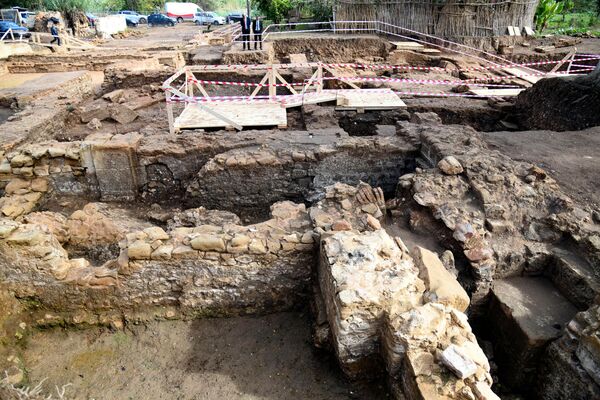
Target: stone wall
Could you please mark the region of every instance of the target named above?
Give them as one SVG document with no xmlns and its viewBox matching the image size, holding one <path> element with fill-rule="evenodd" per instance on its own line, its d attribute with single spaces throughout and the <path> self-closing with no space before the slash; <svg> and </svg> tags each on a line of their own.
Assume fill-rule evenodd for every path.
<svg viewBox="0 0 600 400">
<path fill-rule="evenodd" d="M 550 392 L 561 393 L 557 385 L 542 383 L 541 370 L 554 377 L 566 370 L 576 371 L 564 350 L 569 334 L 564 327 L 577 310 L 582 310 L 592 305 L 600 292 L 598 268 L 600 257 L 600 242 L 593 216 L 596 211 L 589 205 L 576 203 L 565 194 L 547 172 L 538 166 L 514 160 L 498 152 L 489 149 L 474 130 L 465 126 L 443 125 L 430 118 L 421 118 L 420 124 L 399 122 L 400 134 L 421 144 L 419 164 L 430 168 L 417 170 L 400 178 L 395 200 L 387 204 L 394 218 L 405 218 L 413 229 L 435 235 L 444 247 L 451 250 L 456 258 L 460 281 L 471 295 L 470 315 L 480 329 L 478 333 L 491 340 L 504 384 L 530 393 L 536 382 Z M 563 377 L 559 381 L 567 388 L 581 387 L 583 380 L 574 372 L 572 380 Z M 560 358 L 551 362 L 544 361 L 541 355 L 546 347 Z M 509 282 L 523 279 L 515 290 L 503 291 Z M 426 229 L 418 224 L 425 221 Z M 491 298 L 493 307 L 487 308 Z"/>
<path fill-rule="evenodd" d="M 304 206 L 283 201 L 272 206 L 272 219 L 259 224 L 244 226 L 228 224 L 222 226 L 204 225 L 192 228 L 178 227 L 168 233 L 158 227 L 148 227 L 141 231 L 128 232 L 120 244 L 120 256 L 97 267 L 84 258 L 71 259 L 55 235 L 45 224 L 20 223 L 4 218 L 0 224 L 0 276 L 3 288 L 12 290 L 16 297 L 37 304 L 44 316 L 40 323 L 51 323 L 62 314 L 67 322 L 85 322 L 96 323 L 106 314 L 172 307 L 182 314 L 193 316 L 266 312 L 294 307 L 305 300 L 315 258 L 315 246 L 311 222 Z M 81 216 L 72 215 L 71 220 L 82 221 Z M 72 224 L 67 226 L 67 234 L 75 230 Z"/>
<path fill-rule="evenodd" d="M 593 271 L 600 249 L 592 244 L 596 236 L 591 214 L 593 210 L 576 206 L 546 171 L 534 165 L 515 161 L 496 151 L 491 151 L 472 128 L 454 125 L 443 125 L 430 121 L 419 125 L 401 122 L 402 135 L 417 139 L 421 142 L 420 154 L 426 164 L 437 167 L 401 177 L 396 197 L 418 204 L 413 210 L 426 209 L 450 232 L 453 240 L 446 240 L 445 245 L 462 254 L 470 266 L 470 273 L 474 280 L 471 290 L 474 303 L 479 304 L 488 292 L 494 278 L 502 278 L 521 274 L 549 276 L 571 301 L 583 308 L 588 306 L 600 287 L 593 282 L 599 277 Z M 561 249 L 561 239 L 574 238 L 567 248 Z M 578 282 L 575 286 L 586 290 L 574 290 L 573 282 Z M 553 262 L 558 258 L 565 261 Z"/>
<path fill-rule="evenodd" d="M 323 196 L 326 186 L 339 182 L 357 184 L 362 181 L 381 187 L 387 193 L 393 193 L 399 176 L 412 169 L 416 148 L 399 137 L 349 137 L 344 131 L 336 130 L 317 131 L 306 141 L 306 134 L 290 132 L 288 144 L 271 147 L 270 142 L 277 133 L 247 132 L 234 136 L 194 133 L 174 136 L 160 135 L 145 137 L 136 133 L 122 135 L 92 134 L 85 141 L 64 143 L 52 142 L 23 146 L 19 150 L 6 153 L 2 162 L 0 181 L 7 182 L 16 177 L 32 178 L 41 174 L 50 173 L 50 187 L 60 195 L 76 194 L 86 196 L 90 200 L 120 201 L 137 199 L 170 204 L 178 199 L 191 207 L 201 206 L 232 211 L 240 214 L 265 217 L 271 204 L 283 200 L 302 202 L 314 201 Z"/>
<path fill-rule="evenodd" d="M 188 200 L 209 207 L 241 212 L 266 209 L 272 202 L 284 199 L 291 199 L 295 201 L 313 201 L 322 197 L 326 186 L 339 182 L 355 185 L 362 181 L 383 188 L 384 192 L 393 192 L 398 177 L 407 171 L 412 164 L 415 148 L 398 137 L 366 137 L 362 138 L 348 137 L 344 131 L 336 131 L 334 136 L 327 132 L 315 131 L 313 140 L 309 138 L 308 143 L 297 142 L 291 143 L 283 149 L 266 145 L 233 150 L 218 155 L 206 163 L 199 172 L 195 182 L 188 187 Z M 314 145 L 307 144 L 315 141 Z"/>
<path fill-rule="evenodd" d="M 94 187 L 87 182 L 86 172 L 80 161 L 80 143 L 76 142 L 71 143 L 67 142 L 60 143 L 52 142 L 21 147 L 18 151 L 13 151 L 6 153 L 0 153 L 0 188 L 5 194 L 0 200 L 0 211 L 5 217 L 16 218 L 32 211 L 46 200 L 45 193 L 52 193 L 59 195 L 83 195 L 90 198 L 90 188 Z"/>
</svg>

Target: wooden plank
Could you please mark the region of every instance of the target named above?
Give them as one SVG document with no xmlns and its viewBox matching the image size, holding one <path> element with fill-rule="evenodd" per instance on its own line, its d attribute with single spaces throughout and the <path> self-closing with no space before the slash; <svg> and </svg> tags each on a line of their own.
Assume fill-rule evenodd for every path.
<svg viewBox="0 0 600 400">
<path fill-rule="evenodd" d="M 415 49 L 420 49 L 425 47 L 421 44 L 416 42 L 406 41 L 402 41 L 398 42 L 390 42 L 396 46 L 396 49 L 402 49 L 406 50 Z"/>
<path fill-rule="evenodd" d="M 560 60 L 562 61 L 559 62 L 552 68 L 550 72 L 552 73 L 558 71 L 562 65 L 564 65 L 565 62 L 572 58 L 576 54 L 577 50 L 577 48 L 575 48 L 571 51 Z"/>
<path fill-rule="evenodd" d="M 287 108 L 296 107 L 308 104 L 319 104 L 319 103 L 335 101 L 337 98 L 337 94 L 334 92 L 321 92 L 319 93 L 311 92 L 306 94 L 306 96 L 296 96 L 293 100 L 287 101 L 283 104 Z"/>
<path fill-rule="evenodd" d="M 468 92 L 471 94 L 481 96 L 504 96 L 509 97 L 516 96 L 525 89 L 472 89 Z"/>
<path fill-rule="evenodd" d="M 221 115 L 243 127 L 254 126 L 287 126 L 287 116 L 286 109 L 279 103 L 262 103 L 226 103 L 188 104 L 180 116 L 175 119 L 174 126 L 176 130 L 184 129 L 203 128 L 228 128 L 232 126 L 225 121 L 212 115 L 201 107 L 203 107 Z"/>
<path fill-rule="evenodd" d="M 424 48 L 422 49 L 418 49 L 417 52 L 424 54 L 436 55 L 441 54 L 441 51 L 437 49 L 428 48 Z"/>
<path fill-rule="evenodd" d="M 336 109 L 341 110 L 387 110 L 406 107 L 405 103 L 390 89 L 383 91 L 379 89 L 364 89 L 356 91 L 338 91 L 338 100 Z"/>
<path fill-rule="evenodd" d="M 324 69 L 332 74 L 332 76 L 337 77 L 345 77 L 344 73 L 332 68 L 325 65 L 323 65 L 323 69 Z M 353 83 L 349 81 L 342 80 L 339 82 L 342 82 L 348 85 L 354 89 L 360 89 L 360 87 Z"/>
<path fill-rule="evenodd" d="M 525 81 L 534 84 L 536 83 L 540 80 L 544 78 L 544 76 L 524 76 L 522 75 L 526 75 L 534 73 L 530 70 L 525 69 L 516 67 L 512 68 L 503 68 L 502 70 L 507 73 Z"/>
</svg>

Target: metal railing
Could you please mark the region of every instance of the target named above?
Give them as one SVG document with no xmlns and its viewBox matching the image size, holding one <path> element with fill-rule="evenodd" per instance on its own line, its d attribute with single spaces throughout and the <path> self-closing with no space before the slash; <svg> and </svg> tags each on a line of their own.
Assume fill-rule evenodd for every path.
<svg viewBox="0 0 600 400">
<path fill-rule="evenodd" d="M 288 34 L 315 33 L 352 34 L 373 34 L 394 37 L 423 44 L 466 56 L 486 63 L 499 64 L 515 64 L 511 61 L 492 53 L 466 45 L 414 30 L 380 21 L 328 21 L 326 22 L 303 22 L 283 24 L 269 24 L 262 33 L 262 41 L 253 41 L 250 33 L 247 42 L 251 43 L 265 42 L 271 37 Z M 238 42 L 243 41 L 240 27 L 232 37 L 232 42 Z M 300 25 L 301 29 L 297 29 Z"/>
<path fill-rule="evenodd" d="M 29 41 L 29 39 L 31 35 L 31 33 L 27 31 L 16 31 L 11 28 L 8 29 L 8 30 L 1 35 L 0 36 L 0 41 L 6 42 L 10 41 L 11 42 L 24 42 Z"/>
</svg>

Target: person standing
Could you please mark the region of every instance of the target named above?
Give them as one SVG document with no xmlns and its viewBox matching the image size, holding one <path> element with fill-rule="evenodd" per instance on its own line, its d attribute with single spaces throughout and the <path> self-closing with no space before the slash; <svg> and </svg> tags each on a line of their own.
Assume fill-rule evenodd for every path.
<svg viewBox="0 0 600 400">
<path fill-rule="evenodd" d="M 262 37 L 263 27 L 261 19 L 260 15 L 259 17 L 258 15 L 254 21 L 253 20 L 252 27 L 254 35 L 254 50 L 257 50 L 257 44 L 260 44 L 260 50 L 262 50 Z"/>
<path fill-rule="evenodd" d="M 53 38 L 50 42 L 50 44 L 54 44 L 52 43 L 57 42 L 57 46 L 61 46 L 61 40 L 59 36 L 58 27 L 57 29 L 56 23 L 52 23 L 50 30 L 50 32 L 53 37 Z"/>
<path fill-rule="evenodd" d="M 246 50 L 246 45 L 248 50 L 250 50 L 250 41 L 249 43 L 250 37 L 251 22 L 250 18 L 243 14 L 240 23 L 242 31 L 243 49 Z"/>
</svg>

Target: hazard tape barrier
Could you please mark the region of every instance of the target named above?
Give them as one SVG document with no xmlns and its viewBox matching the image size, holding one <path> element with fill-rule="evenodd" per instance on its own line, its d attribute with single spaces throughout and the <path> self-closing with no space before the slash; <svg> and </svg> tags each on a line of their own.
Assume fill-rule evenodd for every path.
<svg viewBox="0 0 600 400">
<path fill-rule="evenodd" d="M 432 85 L 457 85 L 464 84 L 466 81 L 458 80 L 454 81 L 442 80 L 413 79 L 403 78 L 386 78 L 364 77 L 323 77 L 322 80 L 335 80 L 357 82 L 363 81 L 368 82 L 387 82 L 410 83 Z M 294 86 L 292 87 L 305 86 L 314 83 L 307 80 L 303 82 L 281 83 L 263 83 L 247 82 L 225 81 L 201 80 L 190 78 L 189 81 L 195 83 L 206 85 L 222 85 L 231 86 L 254 87 L 285 87 Z M 476 86 L 514 88 L 519 88 L 520 86 L 512 85 L 477 83 L 471 83 L 470 86 Z"/>
<path fill-rule="evenodd" d="M 252 103 L 269 102 L 274 103 L 278 102 L 284 105 L 289 102 L 304 98 L 318 96 L 324 94 L 337 94 L 341 90 L 324 90 L 320 92 L 314 92 L 302 94 L 292 95 L 256 96 L 226 96 L 204 97 L 198 97 L 188 96 L 184 98 L 179 97 L 167 99 L 167 103 L 236 103 Z M 358 91 L 367 91 L 371 93 L 376 92 L 385 93 L 392 93 L 400 95 L 409 96 L 444 97 L 488 98 L 492 97 L 497 98 L 507 97 L 503 95 L 482 95 L 463 93 L 429 92 L 423 91 L 392 91 L 388 89 L 375 90 L 353 89 L 346 89 L 341 92 Z"/>
<path fill-rule="evenodd" d="M 284 69 L 324 66 L 336 68 L 356 68 L 378 70 L 385 70 L 389 69 L 404 70 L 436 71 L 440 72 L 444 71 L 449 72 L 457 71 L 462 72 L 492 70 L 508 68 L 514 68 L 563 63 L 567 65 L 568 63 L 562 60 L 550 60 L 542 61 L 499 65 L 481 66 L 475 66 L 467 68 L 448 68 L 440 67 L 418 66 L 378 64 L 344 63 L 308 63 L 286 64 L 277 64 L 273 66 L 277 68 Z M 271 69 L 271 65 L 261 64 L 224 64 L 222 65 L 214 65 L 194 66 L 194 70 L 216 70 L 223 69 L 227 70 L 252 69 Z M 600 60 L 600 55 L 595 55 L 583 58 L 577 58 L 577 62 L 585 61 Z"/>
<path fill-rule="evenodd" d="M 386 82 L 409 83 L 428 85 L 460 85 L 467 84 L 471 86 L 497 87 L 512 88 L 519 88 L 520 86 L 514 85 L 483 83 L 525 77 L 544 76 L 565 75 L 576 75 L 575 73 L 567 71 L 559 71 L 550 73 L 544 72 L 528 74 L 516 74 L 507 76 L 503 76 L 480 78 L 474 78 L 462 80 L 441 80 L 423 79 L 401 78 L 369 77 L 322 77 L 321 80 L 337 80 L 349 82 Z M 193 78 L 188 78 L 189 82 L 206 85 L 222 85 L 248 87 L 294 87 L 305 86 L 309 84 L 314 84 L 314 80 L 310 83 L 308 79 L 303 82 L 279 83 L 265 83 L 209 80 L 200 80 Z M 596 67 L 581 65 L 576 65 L 582 69 L 575 71 L 580 72 L 584 70 L 592 70 Z"/>
</svg>

